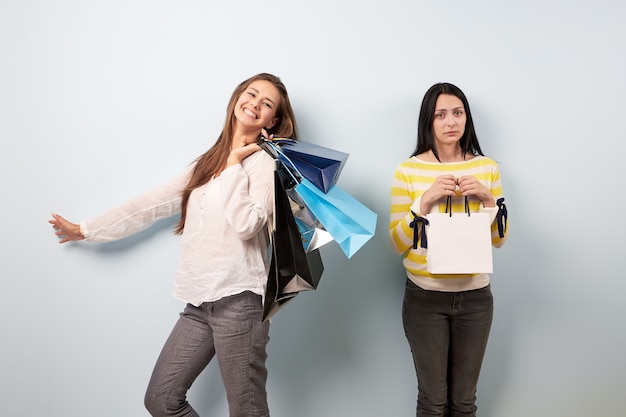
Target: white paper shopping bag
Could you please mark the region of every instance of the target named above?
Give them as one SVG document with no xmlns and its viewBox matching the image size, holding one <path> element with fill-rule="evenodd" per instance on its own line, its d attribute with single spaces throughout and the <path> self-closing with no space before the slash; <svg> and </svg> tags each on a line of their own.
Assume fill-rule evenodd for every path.
<svg viewBox="0 0 626 417">
<path fill-rule="evenodd" d="M 490 216 L 486 213 L 433 213 L 426 216 L 428 223 L 426 230 L 428 244 L 427 249 L 427 271 L 432 274 L 462 274 L 493 273 L 493 266 L 490 221 Z"/>
</svg>

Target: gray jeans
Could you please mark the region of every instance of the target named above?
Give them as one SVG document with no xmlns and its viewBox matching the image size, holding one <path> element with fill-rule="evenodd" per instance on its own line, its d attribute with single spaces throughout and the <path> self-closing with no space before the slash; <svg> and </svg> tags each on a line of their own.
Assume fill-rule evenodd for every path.
<svg viewBox="0 0 626 417">
<path fill-rule="evenodd" d="M 418 381 L 417 417 L 476 417 L 476 407 L 475 403 L 477 384 L 489 336 L 493 313 L 493 297 L 489 286 L 476 290 L 457 292 L 441 292 L 424 290 L 407 280 L 402 313 L 405 333 L 411 348 Z"/>
<path fill-rule="evenodd" d="M 269 323 L 261 321 L 262 303 L 260 296 L 247 291 L 240 294 L 223 298 L 217 301 L 204 303 L 198 307 L 188 304 L 182 313 L 164 346 L 155 366 L 145 397 L 145 406 L 153 417 L 197 417 L 197 413 L 187 401 L 186 394 L 194 381 L 215 355 L 216 356 L 226 392 L 231 417 L 269 417 L 266 390 L 267 371 L 264 363 L 267 357 L 266 346 L 269 341 Z"/>
</svg>

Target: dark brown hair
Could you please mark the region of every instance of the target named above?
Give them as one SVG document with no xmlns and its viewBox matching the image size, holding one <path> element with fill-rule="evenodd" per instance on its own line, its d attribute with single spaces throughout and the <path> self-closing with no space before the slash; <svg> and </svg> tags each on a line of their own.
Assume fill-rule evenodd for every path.
<svg viewBox="0 0 626 417">
<path fill-rule="evenodd" d="M 433 132 L 433 123 L 437 99 L 442 94 L 453 95 L 460 99 L 463 104 L 466 114 L 466 120 L 465 131 L 459 142 L 463 157 L 467 154 L 478 155 L 483 155 L 478 140 L 475 130 L 472 116 L 467 98 L 460 88 L 450 83 L 438 83 L 430 87 L 425 94 L 421 106 L 418 122 L 418 135 L 416 148 L 412 155 L 414 156 L 431 150 L 438 161 L 439 157 L 435 144 L 435 140 Z"/>
</svg>

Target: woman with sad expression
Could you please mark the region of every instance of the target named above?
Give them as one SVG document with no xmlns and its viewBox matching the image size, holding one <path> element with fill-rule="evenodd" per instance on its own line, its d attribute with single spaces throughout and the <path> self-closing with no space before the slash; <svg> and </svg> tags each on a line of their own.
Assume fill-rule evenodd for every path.
<svg viewBox="0 0 626 417">
<path fill-rule="evenodd" d="M 495 161 L 484 156 L 479 145 L 467 99 L 459 88 L 449 83 L 439 83 L 432 86 L 424 96 L 419 117 L 417 146 L 411 157 L 396 167 L 392 183 L 389 233 L 392 249 L 402 255 L 407 278 L 402 313 L 404 328 L 411 350 L 418 381 L 417 417 L 455 417 L 476 415 L 476 392 L 479 375 L 489 336 L 493 312 L 493 303 L 489 274 L 432 274 L 427 271 L 427 246 L 422 235 L 418 245 L 413 227 L 419 218 L 424 221 L 427 214 L 445 212 L 449 196 L 453 207 L 463 209 L 466 196 L 470 212 L 487 212 L 491 219 L 491 240 L 494 247 L 501 247 L 506 240 L 507 232 L 499 170 Z"/>
</svg>

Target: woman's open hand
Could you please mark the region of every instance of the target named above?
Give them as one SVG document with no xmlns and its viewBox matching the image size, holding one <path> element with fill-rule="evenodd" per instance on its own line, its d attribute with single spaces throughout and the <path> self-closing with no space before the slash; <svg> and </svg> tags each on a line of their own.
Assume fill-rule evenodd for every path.
<svg viewBox="0 0 626 417">
<path fill-rule="evenodd" d="M 84 240 L 84 237 L 80 230 L 80 226 L 67 220 L 61 216 L 55 213 L 52 213 L 52 219 L 48 221 L 52 225 L 55 230 L 55 234 L 60 238 L 59 243 L 64 243 L 70 241 Z"/>
</svg>

